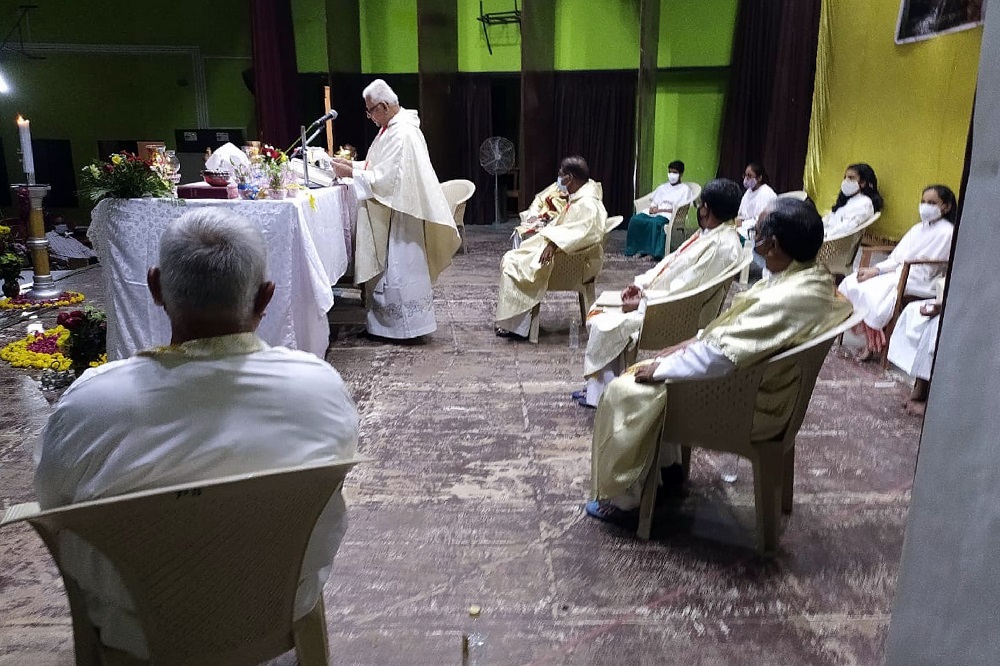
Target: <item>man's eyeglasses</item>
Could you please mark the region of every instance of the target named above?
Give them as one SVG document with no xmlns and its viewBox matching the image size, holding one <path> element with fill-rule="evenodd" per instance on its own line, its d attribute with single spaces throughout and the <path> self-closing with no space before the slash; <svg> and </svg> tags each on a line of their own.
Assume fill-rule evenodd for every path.
<svg viewBox="0 0 1000 666">
<path fill-rule="evenodd" d="M 756 249 L 762 246 L 771 236 L 763 236 L 756 239 L 753 246 L 755 250 Z"/>
<path fill-rule="evenodd" d="M 377 103 L 371 107 L 366 107 L 366 116 L 371 120 L 373 114 L 377 108 L 381 105 L 385 103 Z"/>
</svg>

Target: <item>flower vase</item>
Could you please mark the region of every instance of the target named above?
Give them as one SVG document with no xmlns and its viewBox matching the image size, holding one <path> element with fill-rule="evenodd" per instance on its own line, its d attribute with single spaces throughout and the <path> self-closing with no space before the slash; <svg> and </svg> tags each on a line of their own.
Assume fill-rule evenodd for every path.
<svg viewBox="0 0 1000 666">
<path fill-rule="evenodd" d="M 257 193 L 258 188 L 256 186 L 249 183 L 239 183 L 237 186 L 238 193 L 242 200 L 251 200 L 255 198 Z"/>
<path fill-rule="evenodd" d="M 281 187 L 282 188 L 267 188 L 267 198 L 277 200 L 285 199 L 287 193 L 285 188 Z"/>
<path fill-rule="evenodd" d="M 11 299 L 17 297 L 20 293 L 20 286 L 17 281 L 11 280 L 5 280 L 3 283 L 1 288 L 3 295 Z"/>
</svg>

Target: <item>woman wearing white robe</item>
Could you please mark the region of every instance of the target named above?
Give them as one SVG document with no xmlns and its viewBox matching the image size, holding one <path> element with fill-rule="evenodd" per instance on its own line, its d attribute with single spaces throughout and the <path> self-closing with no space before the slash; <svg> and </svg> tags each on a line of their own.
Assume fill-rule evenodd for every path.
<svg viewBox="0 0 1000 666">
<path fill-rule="evenodd" d="M 954 228 L 952 221 L 956 214 L 956 202 L 953 192 L 945 185 L 933 185 L 925 189 L 919 209 L 921 221 L 907 232 L 887 259 L 869 268 L 863 268 L 844 279 L 838 290 L 856 306 L 868 311 L 863 323 L 867 339 L 866 348 L 860 358 L 866 360 L 884 349 L 886 342 L 882 329 L 889 323 L 896 305 L 896 291 L 904 262 L 919 260 L 945 261 L 949 259 Z M 934 280 L 945 272 L 941 266 L 917 264 L 911 267 L 905 288 L 905 293 L 925 297 L 933 295 Z"/>
<path fill-rule="evenodd" d="M 935 354 L 945 287 L 945 277 L 937 279 L 935 287 L 937 294 L 935 299 L 914 302 L 907 305 L 903 310 L 893 330 L 888 349 L 888 361 L 916 379 L 910 396 L 904 407 L 908 413 L 922 416 L 928 395 L 932 368 Z"/>
<path fill-rule="evenodd" d="M 746 236 L 746 230 L 755 226 L 757 219 L 766 208 L 777 199 L 777 195 L 771 187 L 767 184 L 768 176 L 763 166 L 757 163 L 751 163 L 746 168 L 744 174 L 743 185 L 746 190 L 741 201 L 737 217 L 737 221 L 744 236 Z"/>
</svg>

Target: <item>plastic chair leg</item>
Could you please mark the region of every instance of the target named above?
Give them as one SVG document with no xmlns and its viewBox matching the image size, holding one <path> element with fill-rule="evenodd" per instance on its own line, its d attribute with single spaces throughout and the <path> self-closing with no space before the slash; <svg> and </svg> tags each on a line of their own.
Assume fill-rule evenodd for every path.
<svg viewBox="0 0 1000 666">
<path fill-rule="evenodd" d="M 596 301 L 596 295 L 595 282 L 591 281 L 582 285 L 583 289 L 579 294 L 579 300 L 581 319 L 581 324 L 586 321 L 590 309 Z"/>
<path fill-rule="evenodd" d="M 783 474 L 784 453 L 777 451 L 770 451 L 765 447 L 757 453 L 753 461 L 756 508 L 757 538 L 758 551 L 763 555 L 773 555 L 777 549 L 780 525 L 781 495 L 781 482 Z"/>
<path fill-rule="evenodd" d="M 464 224 L 460 226 L 459 225 L 458 229 L 460 237 L 460 249 L 463 254 L 467 254 L 467 250 L 465 230 Z"/>
<path fill-rule="evenodd" d="M 529 342 L 533 344 L 538 344 L 540 324 L 540 303 L 535 305 L 531 312 L 531 321 L 529 333 Z"/>
<path fill-rule="evenodd" d="M 329 651 L 324 603 L 321 592 L 319 599 L 313 609 L 306 615 L 295 622 L 293 629 L 296 654 L 300 666 L 327 666 L 329 661 Z"/>
<path fill-rule="evenodd" d="M 791 514 L 793 509 L 794 464 L 795 456 L 794 447 L 787 451 L 784 455 L 782 479 L 782 500 L 781 504 L 782 512 L 786 514 Z"/>
<path fill-rule="evenodd" d="M 651 525 L 658 485 L 660 470 L 658 462 L 659 455 L 658 450 L 654 455 L 654 463 L 651 467 L 644 482 L 640 503 L 640 510 L 638 522 L 637 537 L 645 541 L 649 540 L 651 531 Z"/>
</svg>

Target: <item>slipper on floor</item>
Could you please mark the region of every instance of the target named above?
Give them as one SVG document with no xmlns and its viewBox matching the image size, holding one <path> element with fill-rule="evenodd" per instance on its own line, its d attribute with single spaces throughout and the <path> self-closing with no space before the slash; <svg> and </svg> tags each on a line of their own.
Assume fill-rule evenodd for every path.
<svg viewBox="0 0 1000 666">
<path fill-rule="evenodd" d="M 525 341 L 529 339 L 528 336 L 523 336 L 508 330 L 499 327 L 495 327 L 495 335 L 498 337 L 520 341 Z"/>
<path fill-rule="evenodd" d="M 628 524 L 635 521 L 638 516 L 638 509 L 628 510 L 620 509 L 610 502 L 606 501 L 593 500 L 585 503 L 585 512 L 590 516 L 606 522 L 618 525 Z"/>
<path fill-rule="evenodd" d="M 576 401 L 586 398 L 586 390 L 578 390 L 571 393 L 571 398 Z"/>
</svg>

